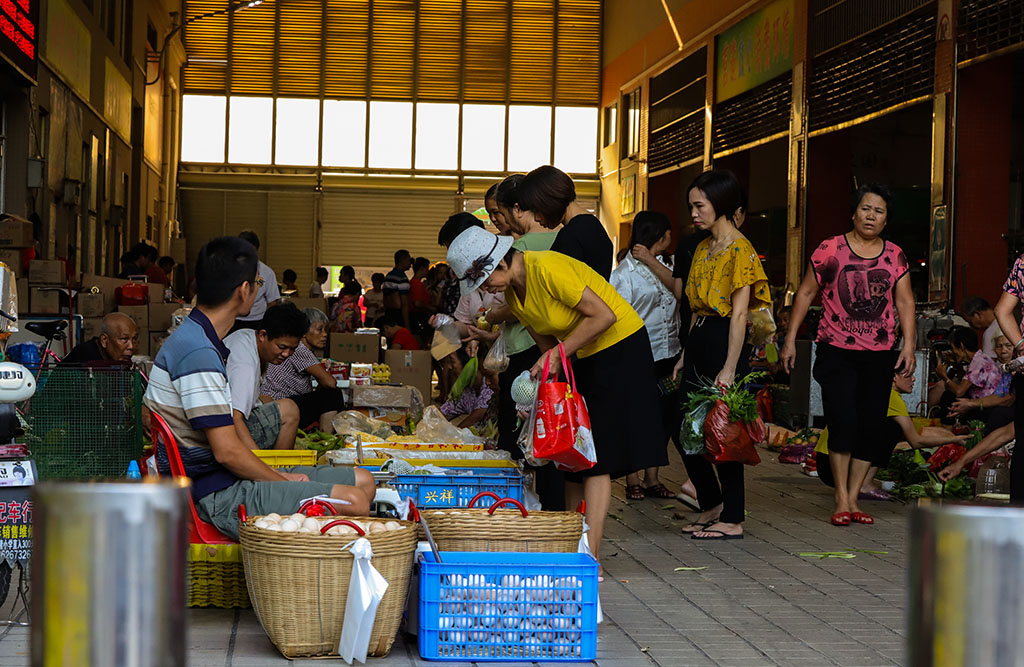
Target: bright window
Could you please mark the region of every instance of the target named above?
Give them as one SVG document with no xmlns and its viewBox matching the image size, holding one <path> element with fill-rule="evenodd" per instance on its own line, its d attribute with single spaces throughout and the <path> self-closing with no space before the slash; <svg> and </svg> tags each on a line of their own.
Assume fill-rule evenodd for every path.
<svg viewBox="0 0 1024 667">
<path fill-rule="evenodd" d="M 318 165 L 319 124 L 320 104 L 318 100 L 281 98 L 277 100 L 275 152 L 275 163 L 283 165 L 293 165 L 314 166 Z"/>
<path fill-rule="evenodd" d="M 458 122 L 459 104 L 419 103 L 417 107 L 416 126 L 416 149 L 415 168 L 420 169 L 431 169 L 454 170 L 458 169 Z"/>
<path fill-rule="evenodd" d="M 388 168 L 407 169 L 411 167 L 412 142 L 412 103 L 398 102 L 370 102 L 369 168 Z"/>
<path fill-rule="evenodd" d="M 504 171 L 504 135 L 505 107 L 501 105 L 463 105 L 463 128 L 462 169 L 469 171 Z"/>
<path fill-rule="evenodd" d="M 228 162 L 239 164 L 269 164 L 271 160 L 271 145 L 273 114 L 273 99 L 256 97 L 230 97 L 229 102 L 229 121 Z"/>
<path fill-rule="evenodd" d="M 336 100 L 325 100 L 323 107 L 323 165 L 335 167 L 365 167 L 366 114 L 367 104 L 362 101 Z"/>
<path fill-rule="evenodd" d="M 555 114 L 555 166 L 568 173 L 595 173 L 597 165 L 597 152 L 598 109 L 582 107 L 557 107 Z"/>
<path fill-rule="evenodd" d="M 512 106 L 509 110 L 508 170 L 514 172 L 527 172 L 539 166 L 550 164 L 551 157 L 551 107 L 531 106 Z"/>
<path fill-rule="evenodd" d="M 207 96 L 183 95 L 182 112 L 181 160 L 187 162 L 225 162 L 225 140 L 226 98 L 222 96 Z"/>
</svg>

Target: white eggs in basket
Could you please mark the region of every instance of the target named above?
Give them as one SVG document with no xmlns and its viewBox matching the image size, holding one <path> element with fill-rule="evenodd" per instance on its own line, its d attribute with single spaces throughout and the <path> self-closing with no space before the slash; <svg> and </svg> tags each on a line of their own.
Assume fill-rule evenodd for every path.
<svg viewBox="0 0 1024 667">
<path fill-rule="evenodd" d="M 301 524 L 302 529 L 308 529 L 319 534 L 321 526 L 320 522 L 314 517 L 306 517 Z"/>
<path fill-rule="evenodd" d="M 281 531 L 282 529 L 280 525 L 276 523 L 270 523 L 266 528 L 266 530 L 273 531 Z"/>
<path fill-rule="evenodd" d="M 272 524 L 264 519 L 259 519 L 254 522 L 254 527 L 261 528 L 266 528 Z"/>
<path fill-rule="evenodd" d="M 263 519 L 269 522 L 280 522 L 281 518 L 282 518 L 280 514 L 274 513 L 268 513 Z"/>
<path fill-rule="evenodd" d="M 301 523 L 290 518 L 283 520 L 280 524 L 280 528 L 282 532 L 296 532 L 301 527 Z"/>
<path fill-rule="evenodd" d="M 298 512 L 291 515 L 288 518 L 300 524 L 300 526 L 305 519 L 307 517 L 303 514 Z"/>
</svg>

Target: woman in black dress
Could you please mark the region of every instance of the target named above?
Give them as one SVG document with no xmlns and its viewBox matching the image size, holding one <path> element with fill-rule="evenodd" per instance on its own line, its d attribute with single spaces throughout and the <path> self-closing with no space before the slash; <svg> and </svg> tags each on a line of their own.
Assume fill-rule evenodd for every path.
<svg viewBox="0 0 1024 667">
<path fill-rule="evenodd" d="M 546 228 L 555 229 L 563 225 L 550 249 L 566 255 L 586 264 L 606 280 L 610 279 L 614 251 L 612 243 L 602 223 L 576 201 L 575 187 L 571 178 L 560 170 L 552 166 L 542 166 L 528 173 L 519 187 L 517 207 L 523 211 L 531 211 L 539 223 Z"/>
</svg>

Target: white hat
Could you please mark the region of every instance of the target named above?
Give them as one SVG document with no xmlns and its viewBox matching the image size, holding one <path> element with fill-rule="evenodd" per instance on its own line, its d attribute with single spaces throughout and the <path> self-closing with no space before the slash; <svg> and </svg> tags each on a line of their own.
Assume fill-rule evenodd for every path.
<svg viewBox="0 0 1024 667">
<path fill-rule="evenodd" d="M 477 289 L 488 279 L 498 263 L 502 260 L 515 240 L 511 237 L 495 235 L 479 227 L 474 226 L 463 231 L 450 245 L 447 255 L 448 264 L 460 282 L 461 295 L 466 295 Z"/>
</svg>

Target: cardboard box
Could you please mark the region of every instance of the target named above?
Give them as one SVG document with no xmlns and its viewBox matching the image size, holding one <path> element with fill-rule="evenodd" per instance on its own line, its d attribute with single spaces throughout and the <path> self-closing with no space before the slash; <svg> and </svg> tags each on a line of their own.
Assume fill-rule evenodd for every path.
<svg viewBox="0 0 1024 667">
<path fill-rule="evenodd" d="M 386 350 L 383 362 L 390 366 L 391 372 L 391 382 L 415 387 L 421 391 L 425 405 L 430 403 L 432 392 L 432 379 L 433 371 L 431 355 L 429 351 L 421 350 Z"/>
<path fill-rule="evenodd" d="M 9 248 L 25 248 L 30 247 L 34 244 L 33 231 L 33 226 L 31 222 L 22 218 L 14 217 L 10 217 L 0 222 L 0 247 Z"/>
<path fill-rule="evenodd" d="M 172 314 L 182 307 L 179 303 L 157 303 L 151 302 L 149 305 L 149 329 L 154 332 L 159 332 L 166 333 L 171 325 Z"/>
<path fill-rule="evenodd" d="M 327 298 L 294 297 L 290 297 L 286 300 L 294 305 L 301 310 L 308 308 L 315 308 L 327 315 L 329 315 L 329 310 L 327 306 Z"/>
<path fill-rule="evenodd" d="M 82 325 L 82 339 L 75 344 L 77 344 L 91 339 L 100 335 L 103 318 L 101 317 L 93 317 L 89 318 L 83 318 Z"/>
<path fill-rule="evenodd" d="M 52 314 L 56 315 L 60 314 L 60 288 L 30 286 L 31 314 L 46 315 Z"/>
<path fill-rule="evenodd" d="M 148 349 L 151 357 L 155 358 L 161 347 L 169 336 L 165 329 L 162 331 L 153 331 L 149 332 L 148 341 Z"/>
<path fill-rule="evenodd" d="M 381 338 L 379 334 L 347 334 L 331 333 L 329 342 L 330 358 L 338 361 L 362 363 L 378 363 L 380 359 L 381 347 Z"/>
<path fill-rule="evenodd" d="M 46 260 L 32 259 L 29 265 L 29 278 L 32 283 L 41 284 L 49 284 L 62 285 L 67 283 L 65 270 L 63 262 L 56 260 Z"/>
<path fill-rule="evenodd" d="M 81 315 L 85 318 L 96 318 L 101 317 L 106 314 L 104 310 L 104 298 L 101 293 L 81 292 L 76 295 L 75 312 Z"/>
<path fill-rule="evenodd" d="M 81 282 L 82 291 L 89 291 L 93 287 L 99 288 L 104 300 L 104 314 L 117 310 L 116 295 L 116 289 L 121 286 L 130 282 L 135 282 L 122 279 L 105 277 L 94 274 L 83 274 Z M 164 285 L 155 283 L 148 283 L 149 303 L 163 303 Z"/>
<path fill-rule="evenodd" d="M 0 251 L 0 261 L 5 264 L 16 278 L 23 276 L 22 265 L 22 250 L 18 249 L 6 249 Z"/>
<path fill-rule="evenodd" d="M 29 287 L 28 281 L 23 278 L 16 280 L 16 286 L 18 302 L 17 306 L 18 314 L 27 314 L 31 312 L 30 308 Z"/>
<path fill-rule="evenodd" d="M 379 385 L 371 385 L 369 386 L 352 386 L 352 405 L 357 408 L 409 408 L 413 404 L 411 387 L 405 386 Z"/>
<path fill-rule="evenodd" d="M 149 323 L 149 306 L 120 306 L 117 311 L 127 315 L 132 318 L 135 322 L 139 333 L 140 339 L 145 338 L 145 333 L 150 330 Z"/>
</svg>

